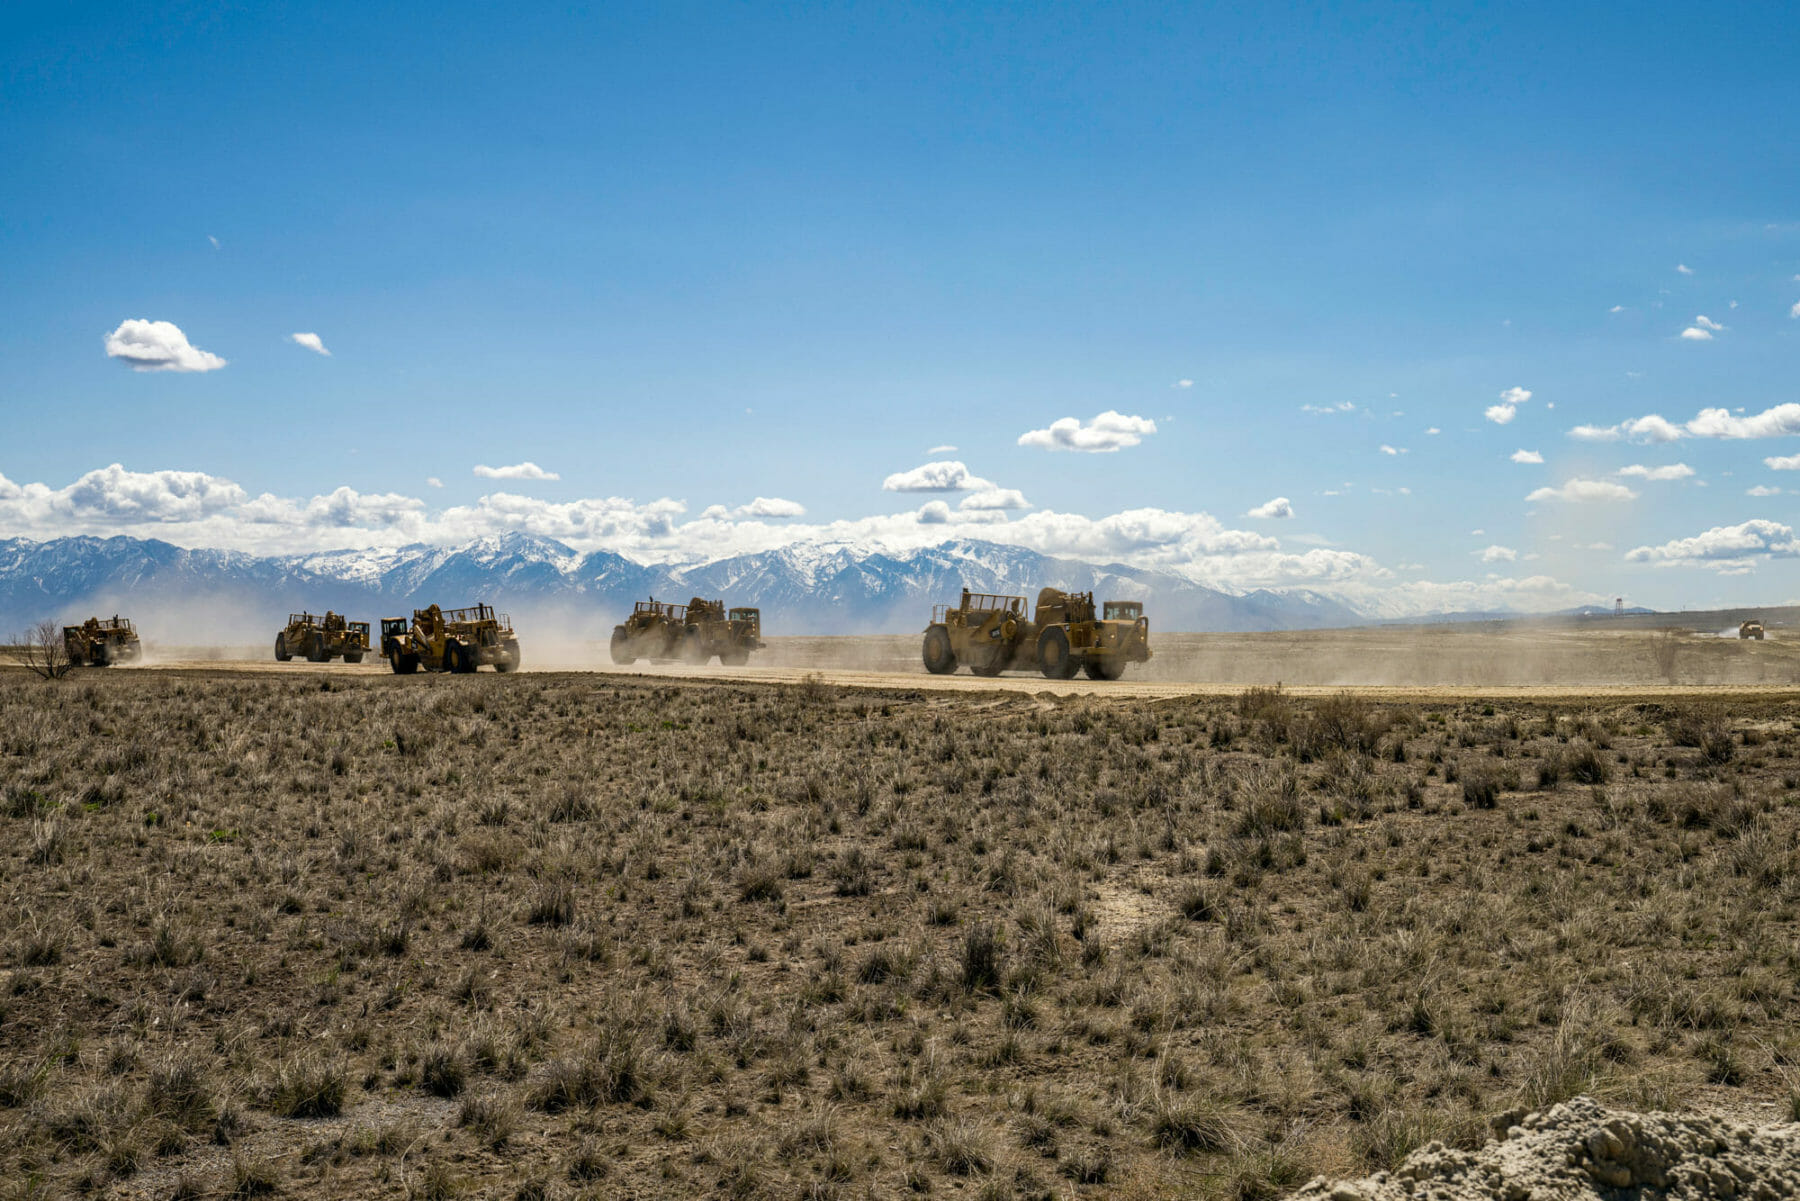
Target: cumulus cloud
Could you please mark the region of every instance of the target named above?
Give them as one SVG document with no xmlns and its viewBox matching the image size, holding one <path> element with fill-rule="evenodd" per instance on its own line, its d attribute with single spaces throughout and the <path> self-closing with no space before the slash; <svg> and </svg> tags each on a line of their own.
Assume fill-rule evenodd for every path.
<svg viewBox="0 0 1800 1201">
<path fill-rule="evenodd" d="M 1789 318 L 1800 319 L 1800 302 L 1796 302 L 1790 309 Z"/>
<path fill-rule="evenodd" d="M 971 474 L 962 461 L 949 460 L 930 462 L 910 470 L 891 474 L 885 478 L 882 486 L 884 491 L 901 492 L 930 492 L 983 491 L 996 487 L 991 482 Z"/>
<path fill-rule="evenodd" d="M 1484 412 L 1485 418 L 1493 423 L 1505 425 L 1511 422 L 1517 414 L 1517 407 L 1531 400 L 1532 394 L 1530 390 L 1519 387 L 1511 387 L 1501 393 L 1499 403 L 1489 406 Z"/>
<path fill-rule="evenodd" d="M 1666 481 L 1687 478 L 1695 474 L 1694 469 L 1683 463 L 1652 467 L 1641 465 L 1632 465 L 1621 468 L 1615 473 L 1620 476 L 1641 478 L 1650 481 Z"/>
<path fill-rule="evenodd" d="M 51 511 L 102 519 L 119 524 L 192 521 L 225 510 L 246 500 L 246 492 L 232 481 L 201 472 L 166 470 L 144 473 L 129 471 L 117 462 L 105 468 L 91 471 L 60 492 L 44 494 Z"/>
<path fill-rule="evenodd" d="M 426 482 L 428 486 L 435 488 L 441 488 L 444 486 L 442 481 L 437 477 L 427 477 Z"/>
<path fill-rule="evenodd" d="M 1194 385 L 1193 379 L 1183 378 L 1176 381 L 1174 386 L 1179 389 L 1191 389 Z"/>
<path fill-rule="evenodd" d="M 1528 606 L 1592 599 L 1547 576 L 1439 583 L 1411 578 L 1401 585 L 1392 570 L 1357 552 L 1318 544 L 1296 553 L 1263 533 L 1230 528 L 1209 514 L 1141 508 L 1099 517 L 1042 510 L 1011 519 L 1004 510 L 958 509 L 936 499 L 914 511 L 813 524 L 790 524 L 753 517 L 743 505 L 743 520 L 720 520 L 719 506 L 692 520 L 683 501 L 666 498 L 645 503 L 617 497 L 555 502 L 501 491 L 469 504 L 434 510 L 416 498 L 393 494 L 362 494 L 345 487 L 313 498 L 249 497 L 235 482 L 193 472 L 134 473 L 115 467 L 92 473 L 66 488 L 14 483 L 0 476 L 0 533 L 39 537 L 95 532 L 152 535 L 182 545 L 283 554 L 315 550 L 350 552 L 357 570 L 374 571 L 409 544 L 454 545 L 507 533 L 539 535 L 566 545 L 571 566 L 585 550 L 605 549 L 642 563 L 695 563 L 791 545 L 873 545 L 897 552 L 937 545 L 958 534 L 1050 554 L 1168 571 L 1207 586 L 1240 590 L 1289 586 L 1325 588 L 1383 613 L 1444 611 L 1504 603 Z"/>
<path fill-rule="evenodd" d="M 1523 449 L 1518 449 L 1510 456 L 1510 460 L 1515 463 L 1526 464 L 1541 464 L 1545 461 L 1539 452 Z"/>
<path fill-rule="evenodd" d="M 1691 341 L 1708 341 L 1713 340 L 1714 336 L 1710 330 L 1696 326 L 1691 326 L 1681 330 L 1680 339 Z"/>
<path fill-rule="evenodd" d="M 1693 270 L 1684 264 L 1678 264 L 1676 268 L 1677 272 L 1684 275 L 1693 275 Z"/>
<path fill-rule="evenodd" d="M 1730 526 L 1715 527 L 1697 536 L 1670 541 L 1659 546 L 1640 546 L 1628 552 L 1625 560 L 1664 566 L 1705 566 L 1723 570 L 1746 567 L 1767 559 L 1800 557 L 1800 546 L 1791 527 L 1771 521 L 1757 519 Z"/>
<path fill-rule="evenodd" d="M 1260 519 L 1283 519 L 1290 518 L 1295 514 L 1290 499 L 1284 496 L 1279 496 L 1249 510 L 1245 516 Z"/>
<path fill-rule="evenodd" d="M 1483 563 L 1510 562 L 1516 561 L 1519 557 L 1517 550 L 1496 544 L 1487 547 L 1479 553 L 1479 558 Z"/>
<path fill-rule="evenodd" d="M 1525 499 L 1531 503 L 1546 501 L 1588 502 L 1593 501 L 1621 501 L 1635 499 L 1638 494 L 1630 488 L 1614 482 L 1579 478 L 1572 478 L 1559 487 L 1542 487 L 1528 494 Z"/>
<path fill-rule="evenodd" d="M 1434 426 L 1426 429 L 1425 433 L 1430 436 L 1436 436 L 1441 434 L 1441 429 Z"/>
<path fill-rule="evenodd" d="M 1091 453 L 1108 453 L 1138 445 L 1144 437 L 1155 434 L 1157 430 L 1155 422 L 1147 418 L 1122 414 L 1109 410 L 1101 413 L 1085 424 L 1075 417 L 1064 418 L 1052 423 L 1048 428 L 1029 431 L 1018 438 L 1017 444 L 1023 446 Z"/>
<path fill-rule="evenodd" d="M 472 471 L 477 477 L 499 480 L 520 480 L 553 481 L 560 480 L 559 473 L 547 471 L 530 460 L 515 465 L 495 467 L 484 465 L 476 465 Z"/>
<path fill-rule="evenodd" d="M 289 340 L 296 344 L 325 357 L 330 357 L 331 353 L 323 344 L 319 335 L 311 332 L 297 332 L 289 335 Z"/>
<path fill-rule="evenodd" d="M 1615 441 L 1621 439 L 1643 443 L 1666 443 L 1689 437 L 1738 440 L 1800 435 L 1800 403 L 1790 402 L 1774 406 L 1757 414 L 1745 416 L 1735 415 L 1723 407 L 1703 409 L 1691 421 L 1678 425 L 1656 414 L 1631 419 L 1611 427 L 1577 426 L 1569 431 L 1569 437 L 1590 441 Z"/>
<path fill-rule="evenodd" d="M 995 512 L 1027 509 L 1031 506 L 1021 492 L 1015 489 L 987 488 L 965 497 L 958 506 L 960 510 L 971 512 Z"/>
<path fill-rule="evenodd" d="M 1780 486 L 1756 485 L 1746 490 L 1746 495 L 1760 498 L 1773 496 L 1782 494 L 1784 490 Z"/>
<path fill-rule="evenodd" d="M 797 502 L 782 498 L 772 498 L 758 496 L 746 505 L 739 506 L 733 514 L 740 517 L 787 519 L 805 516 L 806 508 Z"/>
<path fill-rule="evenodd" d="M 1688 433 L 1696 437 L 1731 439 L 1749 439 L 1800 435 L 1800 403 L 1788 402 L 1751 416 L 1735 416 L 1723 408 L 1705 408 L 1685 426 Z"/>
<path fill-rule="evenodd" d="M 1711 331 L 1718 332 L 1724 331 L 1726 327 L 1703 314 L 1697 316 L 1695 323 L 1698 326 Z M 1734 301 L 1731 307 L 1735 307 Z"/>
<path fill-rule="evenodd" d="M 364 494 L 347 487 L 340 487 L 331 492 L 303 501 L 288 500 L 265 493 L 239 507 L 233 516 L 255 525 L 312 527 L 340 530 L 369 530 L 412 525 L 425 509 L 424 501 L 394 493 Z"/>
<path fill-rule="evenodd" d="M 129 318 L 105 338 L 105 350 L 108 357 L 119 359 L 136 371 L 207 372 L 227 366 L 227 360 L 193 346 L 181 329 L 171 322 Z"/>
<path fill-rule="evenodd" d="M 1800 470 L 1800 454 L 1789 456 L 1781 456 L 1765 457 L 1763 461 L 1767 467 L 1776 470 Z"/>
<path fill-rule="evenodd" d="M 1390 456 L 1397 456 L 1406 452 L 1391 445 L 1387 444 L 1382 444 L 1378 447 L 1379 453 Z"/>
</svg>

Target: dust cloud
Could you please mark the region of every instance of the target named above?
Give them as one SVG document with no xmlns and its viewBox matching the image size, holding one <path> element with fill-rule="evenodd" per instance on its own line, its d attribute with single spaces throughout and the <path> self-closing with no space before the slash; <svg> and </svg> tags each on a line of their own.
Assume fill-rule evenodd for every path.
<svg viewBox="0 0 1800 1201">
<path fill-rule="evenodd" d="M 1766 641 L 1741 640 L 1711 612 L 1681 628 L 1656 628 L 1642 621 L 1520 621 L 1229 634 L 1152 633 L 1153 660 L 1128 667 L 1124 681 L 1160 686 L 1441 687 L 1787 686 L 1800 681 L 1800 639 L 1787 626 L 1771 627 Z M 805 672 L 932 681 L 921 662 L 920 633 L 855 636 L 765 636 L 766 645 L 745 668 L 640 662 L 627 668 L 612 664 L 609 639 L 619 615 L 578 603 L 511 606 L 501 603 L 520 639 L 523 671 L 632 672 L 679 676 L 778 678 Z M 135 667 L 264 663 L 273 671 L 272 640 L 288 614 L 249 597 L 198 593 L 143 601 L 122 594 L 101 596 L 58 620 L 80 621 L 91 612 L 129 616 L 135 622 L 146 654 Z M 387 670 L 376 649 L 360 670 Z M 1032 671 L 1005 673 L 1008 679 L 1042 678 Z M 291 663 L 282 670 L 317 670 L 319 665 Z"/>
</svg>

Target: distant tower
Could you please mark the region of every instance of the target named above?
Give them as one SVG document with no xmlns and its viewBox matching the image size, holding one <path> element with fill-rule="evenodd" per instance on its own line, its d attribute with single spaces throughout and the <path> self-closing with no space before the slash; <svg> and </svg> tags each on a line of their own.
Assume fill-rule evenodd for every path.
<svg viewBox="0 0 1800 1201">
<path fill-rule="evenodd" d="M 1617 597 L 1615 603 L 1614 616 L 1624 616 L 1624 602 L 1622 597 Z"/>
</svg>

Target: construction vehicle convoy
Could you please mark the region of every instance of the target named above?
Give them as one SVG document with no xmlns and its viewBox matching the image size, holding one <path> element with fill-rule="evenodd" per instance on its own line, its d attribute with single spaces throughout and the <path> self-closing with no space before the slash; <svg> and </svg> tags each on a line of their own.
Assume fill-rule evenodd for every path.
<svg viewBox="0 0 1800 1201">
<path fill-rule="evenodd" d="M 280 662 L 288 662 L 298 653 L 309 662 L 320 663 L 339 657 L 349 664 L 360 663 L 370 648 L 370 625 L 366 622 L 349 622 L 334 611 L 328 610 L 322 618 L 307 612 L 291 614 L 285 627 L 275 636 L 274 657 Z"/>
<path fill-rule="evenodd" d="M 1049 679 L 1069 679 L 1079 670 L 1096 680 L 1117 680 L 1128 664 L 1149 660 L 1148 623 L 1139 601 L 1107 601 L 1097 615 L 1092 592 L 1070 593 L 1047 587 L 1038 593 L 1035 614 L 1027 616 L 1024 596 L 973 593 L 964 588 L 959 605 L 935 605 L 931 623 L 925 630 L 921 654 L 927 671 L 947 675 L 965 663 L 977 676 L 992 677 L 1007 669 L 1038 670 Z"/>
<path fill-rule="evenodd" d="M 693 597 L 685 606 L 651 599 L 635 603 L 632 615 L 614 629 L 609 647 L 613 663 L 628 666 L 643 658 L 656 662 L 680 661 L 702 666 L 716 656 L 723 665 L 740 666 L 748 662 L 750 653 L 765 647 L 761 638 L 760 609 L 749 607 L 725 608 L 723 601 Z"/>
<path fill-rule="evenodd" d="M 74 666 L 106 666 L 133 662 L 141 658 L 142 650 L 139 638 L 131 621 L 116 615 L 110 619 L 91 617 L 80 625 L 63 627 L 64 648 L 70 662 Z"/>
<path fill-rule="evenodd" d="M 1764 640 L 1765 635 L 1763 624 L 1760 619 L 1752 618 L 1740 623 L 1738 635 L 1740 640 Z"/>
<path fill-rule="evenodd" d="M 520 663 L 519 645 L 509 617 L 482 603 L 463 608 L 443 611 L 437 604 L 415 611 L 410 622 L 402 617 L 381 620 L 381 650 L 395 674 L 412 674 L 421 668 L 434 672 L 470 673 L 487 664 L 504 673 L 516 670 Z"/>
</svg>

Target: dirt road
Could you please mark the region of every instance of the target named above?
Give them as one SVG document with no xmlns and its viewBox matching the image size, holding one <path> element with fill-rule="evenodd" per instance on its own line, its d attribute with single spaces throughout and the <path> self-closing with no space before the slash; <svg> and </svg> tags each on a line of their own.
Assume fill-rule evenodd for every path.
<svg viewBox="0 0 1800 1201">
<path fill-rule="evenodd" d="M 640 663 L 630 668 L 590 664 L 579 668 L 543 666 L 538 671 L 572 670 L 596 676 L 718 683 L 747 682 L 795 686 L 812 683 L 854 689 L 926 691 L 970 695 L 1002 693 L 1147 699 L 1238 694 L 1259 680 L 1179 680 L 1127 677 L 1120 681 L 1050 680 L 1035 673 L 1014 673 L 994 678 L 979 678 L 965 673 L 935 677 L 922 669 L 884 670 L 802 665 L 752 665 L 734 668 Z M 1297 697 L 1329 695 L 1347 690 L 1374 698 L 1549 698 L 1585 696 L 1618 700 L 1670 696 L 1800 696 L 1800 685 L 1727 681 L 1716 683 L 1618 682 L 1522 684 L 1510 683 L 1343 683 L 1283 684 L 1284 689 Z M 227 659 L 182 658 L 157 660 L 113 671 L 183 671 L 228 675 L 236 674 L 350 677 L 391 677 L 387 664 L 377 661 L 355 665 Z M 433 677 L 422 672 L 408 682 L 428 684 Z"/>
</svg>

